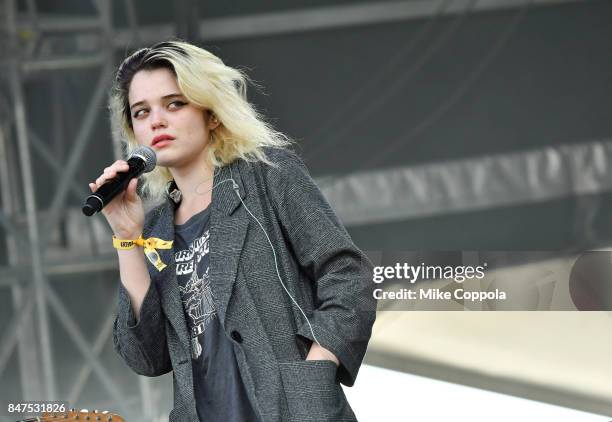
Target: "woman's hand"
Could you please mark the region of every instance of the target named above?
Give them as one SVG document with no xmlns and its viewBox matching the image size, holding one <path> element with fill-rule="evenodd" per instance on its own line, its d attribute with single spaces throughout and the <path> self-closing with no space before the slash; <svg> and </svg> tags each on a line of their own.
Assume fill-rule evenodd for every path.
<svg viewBox="0 0 612 422">
<path fill-rule="evenodd" d="M 337 357 L 330 351 L 324 348 L 317 343 L 313 342 L 306 358 L 306 360 L 330 360 L 334 362 L 339 367 L 339 361 Z"/>
<path fill-rule="evenodd" d="M 125 191 L 119 194 L 109 203 L 102 209 L 102 213 L 105 217 L 116 237 L 120 239 L 136 239 L 141 235 L 144 222 L 144 211 L 141 199 L 136 193 L 137 179 L 135 178 L 130 181 Z M 92 192 L 96 192 L 104 183 L 113 178 L 119 173 L 127 171 L 129 167 L 126 161 L 122 160 L 118 160 L 109 167 L 105 168 L 103 173 L 94 183 L 90 183 L 89 186 Z"/>
</svg>

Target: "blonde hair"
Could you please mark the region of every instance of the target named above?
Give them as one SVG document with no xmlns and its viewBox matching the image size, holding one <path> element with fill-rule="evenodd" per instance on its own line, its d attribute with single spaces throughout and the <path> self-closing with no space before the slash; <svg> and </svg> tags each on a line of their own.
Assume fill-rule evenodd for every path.
<svg viewBox="0 0 612 422">
<path fill-rule="evenodd" d="M 206 50 L 182 41 L 167 41 L 137 51 L 125 59 L 118 69 L 109 99 L 110 118 L 113 135 L 124 141 L 127 155 L 138 145 L 133 130 L 128 98 L 129 88 L 133 77 L 138 71 L 168 68 L 175 76 L 180 90 L 190 102 L 215 114 L 220 123 L 218 127 L 210 131 L 210 146 L 207 159 L 216 168 L 230 163 L 239 158 L 249 161 L 259 160 L 271 165 L 263 151 L 264 147 L 281 148 L 293 143 L 287 136 L 273 128 L 256 110 L 247 100 L 246 94 L 247 84 L 252 82 L 243 71 L 225 65 L 221 59 Z M 172 179 L 169 169 L 158 165 L 156 169 L 142 176 L 142 191 L 145 197 L 152 200 L 161 200 L 166 192 L 166 186 Z"/>
</svg>

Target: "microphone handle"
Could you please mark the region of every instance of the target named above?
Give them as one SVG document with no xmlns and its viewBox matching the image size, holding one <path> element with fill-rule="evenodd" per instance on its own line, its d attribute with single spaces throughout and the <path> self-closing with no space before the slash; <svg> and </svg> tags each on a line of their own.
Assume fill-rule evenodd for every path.
<svg viewBox="0 0 612 422">
<path fill-rule="evenodd" d="M 101 211 L 103 207 L 107 205 L 112 199 L 120 193 L 125 190 L 130 181 L 135 177 L 139 177 L 143 172 L 145 168 L 145 162 L 139 157 L 131 157 L 127 162 L 129 166 L 128 171 L 119 173 L 114 178 L 107 181 L 94 193 L 88 196 L 82 208 L 82 212 L 87 216 L 90 216 L 97 212 Z"/>
</svg>

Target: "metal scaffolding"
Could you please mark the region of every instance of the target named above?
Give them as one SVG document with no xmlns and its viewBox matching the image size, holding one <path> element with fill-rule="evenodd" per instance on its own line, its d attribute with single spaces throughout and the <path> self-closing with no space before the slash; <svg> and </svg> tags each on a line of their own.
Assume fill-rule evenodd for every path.
<svg viewBox="0 0 612 422">
<path fill-rule="evenodd" d="M 73 181 L 92 135 L 93 128 L 105 103 L 114 61 L 114 48 L 112 43 L 111 2 L 107 0 L 94 1 L 97 17 L 69 18 L 51 24 L 39 16 L 34 0 L 25 2 L 27 13 L 19 13 L 17 0 L 2 0 L 0 10 L 6 41 L 3 68 L 3 82 L 10 93 L 11 104 L 3 104 L 4 112 L 0 133 L 0 153 L 2 212 L 0 219 L 7 247 L 7 266 L 1 269 L 3 287 L 11 290 L 14 313 L 0 344 L 0 374 L 5 370 L 11 356 L 17 347 L 22 392 L 11 399 L 34 400 L 43 397 L 50 400 L 67 400 L 71 405 L 76 404 L 89 376 L 93 373 L 117 410 L 128 418 L 142 413 L 147 421 L 158 417 L 149 382 L 144 379 L 140 382 L 142 407 L 125 394 L 100 359 L 102 348 L 109 342 L 114 318 L 114 307 L 110 307 L 92 344 L 86 337 L 76 317 L 71 314 L 48 277 L 59 269 L 60 273 L 85 275 L 92 271 L 117 267 L 109 256 L 97 254 L 95 234 L 91 221 L 87 222 L 94 254 L 88 265 L 71 265 L 68 252 L 51 261 L 45 252 L 54 240 L 52 234 L 57 227 L 66 223 L 65 203 L 69 193 L 81 198 L 86 197 L 87 191 Z M 50 71 L 85 68 L 98 69 L 99 76 L 73 142 L 65 145 L 61 101 L 63 80 L 60 73 Z M 53 87 L 50 104 L 52 109 L 54 152 L 49 147 L 49 142 L 37 137 L 28 120 L 24 88 L 26 81 L 35 78 L 49 79 Z M 84 363 L 77 372 L 76 380 L 67 392 L 58 392 L 57 351 L 52 342 L 50 320 L 52 315 L 58 320 L 84 359 Z M 32 152 L 37 154 L 54 170 L 55 191 L 49 208 L 42 211 L 37 204 Z M 68 55 L 52 51 L 58 46 L 67 43 L 75 37 L 95 39 L 103 48 L 93 52 Z M 119 144 L 115 141 L 113 149 L 118 156 Z M 133 12 L 133 6 L 129 0 L 126 4 Z"/>
</svg>

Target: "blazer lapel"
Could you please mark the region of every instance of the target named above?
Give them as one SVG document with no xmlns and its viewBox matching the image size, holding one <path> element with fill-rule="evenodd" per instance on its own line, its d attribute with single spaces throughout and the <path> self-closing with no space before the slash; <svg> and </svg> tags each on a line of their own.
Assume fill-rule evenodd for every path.
<svg viewBox="0 0 612 422">
<path fill-rule="evenodd" d="M 169 249 L 159 249 L 158 252 L 162 261 L 168 266 L 157 274 L 158 285 L 161 298 L 161 302 L 164 312 L 177 333 L 181 344 L 187 345 L 189 351 L 189 346 L 190 342 L 185 318 L 176 276 L 176 272 L 174 258 L 174 246 Z M 166 240 L 174 240 L 174 206 L 170 199 L 167 199 L 160 210 L 160 214 L 156 222 L 149 232 L 145 233 L 144 237 L 154 236 Z"/>
<path fill-rule="evenodd" d="M 241 204 L 240 198 L 246 198 L 246 191 L 239 172 L 238 159 L 231 164 L 222 167 L 214 178 L 214 188 L 212 194 L 211 224 L 210 239 L 210 277 L 213 296 L 220 321 L 224 323 L 227 309 L 236 277 L 239 259 L 249 222 L 247 212 L 233 213 Z M 239 189 L 240 199 L 233 188 L 235 182 Z"/>
<path fill-rule="evenodd" d="M 244 200 L 246 194 L 236 160 L 234 163 L 224 166 L 218 171 L 213 180 L 213 186 L 210 221 L 210 276 L 213 299 L 221 322 L 225 321 L 226 312 L 236 276 L 239 256 L 243 245 L 249 221 L 245 213 L 233 213 L 242 204 L 233 188 L 232 176 L 239 188 L 240 196 Z M 175 251 L 173 246 L 171 249 L 158 250 L 161 259 L 167 266 L 157 276 L 162 306 L 167 317 L 177 333 L 181 343 L 189 348 L 190 340 L 177 280 L 174 257 Z M 144 237 L 154 236 L 166 240 L 174 240 L 174 204 L 168 198 L 161 207 L 159 217 L 149 230 L 144 230 Z"/>
</svg>

